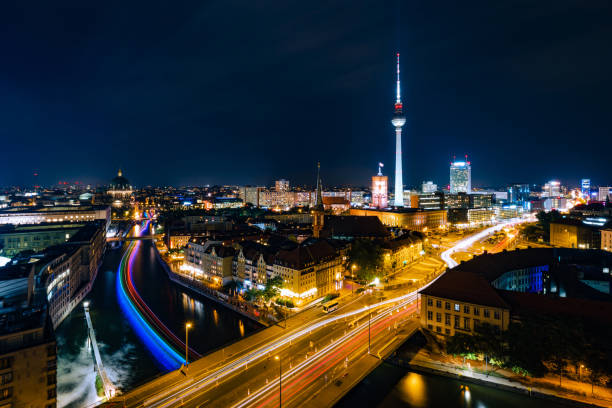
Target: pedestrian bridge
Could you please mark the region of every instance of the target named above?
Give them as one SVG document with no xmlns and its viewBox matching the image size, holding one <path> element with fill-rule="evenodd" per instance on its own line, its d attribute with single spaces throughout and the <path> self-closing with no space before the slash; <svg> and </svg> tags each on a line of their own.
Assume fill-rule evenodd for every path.
<svg viewBox="0 0 612 408">
<path fill-rule="evenodd" d="M 103 364 L 99 350 L 92 323 L 89 312 L 88 302 L 83 303 L 85 314 L 86 320 L 88 328 L 88 333 L 93 351 L 94 356 L 95 360 L 95 364 L 96 370 L 101 379 L 105 396 L 108 401 L 116 395 L 116 389 L 108 377 Z"/>
</svg>

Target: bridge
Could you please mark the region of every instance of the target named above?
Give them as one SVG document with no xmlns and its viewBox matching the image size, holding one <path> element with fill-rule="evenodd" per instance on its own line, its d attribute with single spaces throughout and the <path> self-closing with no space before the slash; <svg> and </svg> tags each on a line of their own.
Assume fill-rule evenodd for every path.
<svg viewBox="0 0 612 408">
<path fill-rule="evenodd" d="M 83 303 L 88 330 L 89 337 L 91 342 L 94 355 L 95 361 L 96 370 L 101 379 L 105 396 L 109 400 L 115 396 L 116 390 L 114 386 L 108 377 L 105 370 L 101 357 L 98 346 L 89 312 L 89 304 L 87 301 Z"/>
<path fill-rule="evenodd" d="M 143 235 L 141 236 L 123 236 L 107 237 L 106 240 L 108 242 L 127 241 L 144 240 L 153 240 L 158 239 L 161 237 L 158 235 Z"/>
</svg>

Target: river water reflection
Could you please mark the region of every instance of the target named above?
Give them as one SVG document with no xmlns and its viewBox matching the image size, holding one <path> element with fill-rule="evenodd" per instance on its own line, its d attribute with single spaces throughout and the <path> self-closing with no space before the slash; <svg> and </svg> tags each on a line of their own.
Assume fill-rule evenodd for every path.
<svg viewBox="0 0 612 408">
<path fill-rule="evenodd" d="M 165 325 L 180 337 L 184 337 L 184 323 L 188 321 L 194 322 L 189 334 L 189 345 L 202 354 L 208 352 L 247 335 L 260 328 L 257 324 L 209 300 L 185 291 L 170 282 L 156 257 L 152 243 L 143 240 L 133 266 L 133 277 L 134 283 L 142 298 Z M 108 250 L 89 298 L 91 317 L 104 364 L 111 381 L 121 390 L 128 390 L 164 372 L 134 332 L 118 306 L 116 294 L 116 275 L 123 249 Z M 90 405 L 96 402 L 94 362 L 89 346 L 83 310 L 77 306 L 56 331 L 58 346 L 58 402 L 60 407 L 81 407 Z"/>
<path fill-rule="evenodd" d="M 335 408 L 351 408 L 374 407 L 382 408 L 409 407 L 419 408 L 426 407 L 443 407 L 454 408 L 458 407 L 483 408 L 549 408 L 563 406 L 557 402 L 532 398 L 525 395 L 483 386 L 468 383 L 444 377 L 415 373 L 389 364 L 383 363 L 362 381 L 337 404 Z"/>
</svg>

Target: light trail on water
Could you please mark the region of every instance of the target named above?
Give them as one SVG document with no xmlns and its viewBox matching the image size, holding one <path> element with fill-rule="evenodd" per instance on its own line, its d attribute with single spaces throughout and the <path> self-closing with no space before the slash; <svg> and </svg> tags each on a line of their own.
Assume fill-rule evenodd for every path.
<svg viewBox="0 0 612 408">
<path fill-rule="evenodd" d="M 134 261 L 140 250 L 141 242 L 137 241 L 130 243 L 122 258 L 117 271 L 116 288 L 118 303 L 123 313 L 138 336 L 157 361 L 167 370 L 174 370 L 179 368 L 184 361 L 184 357 L 178 351 L 184 349 L 185 345 L 172 331 L 168 329 L 146 304 L 140 296 L 133 283 L 132 274 Z M 140 235 L 149 229 L 150 221 L 146 221 L 143 229 L 139 233 Z M 198 353 L 190 349 L 191 358 L 200 358 Z"/>
</svg>

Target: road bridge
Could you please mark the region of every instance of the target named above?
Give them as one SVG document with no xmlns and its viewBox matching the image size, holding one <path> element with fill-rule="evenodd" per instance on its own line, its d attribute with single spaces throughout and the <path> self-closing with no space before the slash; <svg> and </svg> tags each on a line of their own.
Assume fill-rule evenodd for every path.
<svg viewBox="0 0 612 408">
<path fill-rule="evenodd" d="M 160 237 L 156 235 L 143 235 L 141 236 L 123 236 L 107 237 L 106 240 L 108 242 L 127 241 L 144 240 L 152 240 L 159 239 Z"/>
</svg>

